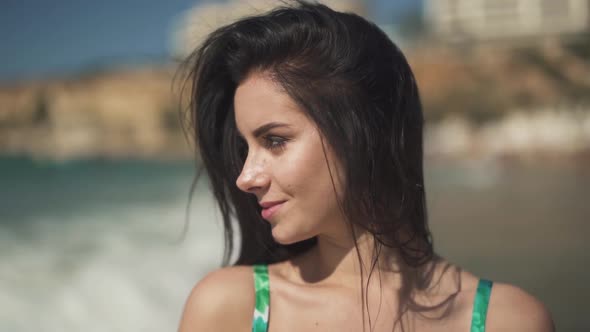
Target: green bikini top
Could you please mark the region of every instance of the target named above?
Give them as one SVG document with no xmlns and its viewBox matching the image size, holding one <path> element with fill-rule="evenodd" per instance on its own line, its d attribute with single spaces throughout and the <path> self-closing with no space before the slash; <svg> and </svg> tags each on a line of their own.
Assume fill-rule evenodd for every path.
<svg viewBox="0 0 590 332">
<path fill-rule="evenodd" d="M 266 332 L 268 328 L 270 295 L 268 269 L 267 265 L 253 265 L 254 275 L 255 297 L 255 306 L 252 329 L 253 332 Z M 474 303 L 471 326 L 470 332 L 485 332 L 485 325 L 488 306 L 492 285 L 492 281 L 480 279 L 478 285 Z"/>
</svg>

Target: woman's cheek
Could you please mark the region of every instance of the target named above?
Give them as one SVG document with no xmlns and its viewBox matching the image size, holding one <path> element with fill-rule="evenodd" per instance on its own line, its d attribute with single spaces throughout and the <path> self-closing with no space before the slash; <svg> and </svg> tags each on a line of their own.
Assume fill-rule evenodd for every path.
<svg viewBox="0 0 590 332">
<path fill-rule="evenodd" d="M 282 183 L 282 187 L 293 192 L 295 196 L 299 189 L 308 187 L 314 180 L 314 172 L 318 172 L 317 163 L 310 155 L 310 150 L 305 148 L 305 144 L 295 143 L 289 147 L 285 156 L 280 161 L 280 166 L 275 169 L 278 178 Z"/>
</svg>

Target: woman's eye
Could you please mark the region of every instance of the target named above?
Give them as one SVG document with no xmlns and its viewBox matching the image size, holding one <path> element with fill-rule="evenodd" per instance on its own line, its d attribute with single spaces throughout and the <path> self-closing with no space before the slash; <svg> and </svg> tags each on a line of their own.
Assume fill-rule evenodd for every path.
<svg viewBox="0 0 590 332">
<path fill-rule="evenodd" d="M 265 147 L 271 150 L 273 150 L 283 148 L 287 140 L 287 139 L 278 136 L 268 135 L 264 137 L 264 139 Z"/>
</svg>

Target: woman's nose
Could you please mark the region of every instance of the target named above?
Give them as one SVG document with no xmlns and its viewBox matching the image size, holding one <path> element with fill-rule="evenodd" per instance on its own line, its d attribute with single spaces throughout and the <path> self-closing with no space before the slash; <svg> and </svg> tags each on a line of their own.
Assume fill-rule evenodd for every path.
<svg viewBox="0 0 590 332">
<path fill-rule="evenodd" d="M 253 158 L 247 158 L 243 168 L 239 176 L 236 181 L 236 184 L 239 189 L 245 192 L 251 193 L 255 193 L 267 187 L 269 183 L 269 177 L 266 173 L 264 169 L 264 162 Z"/>
</svg>

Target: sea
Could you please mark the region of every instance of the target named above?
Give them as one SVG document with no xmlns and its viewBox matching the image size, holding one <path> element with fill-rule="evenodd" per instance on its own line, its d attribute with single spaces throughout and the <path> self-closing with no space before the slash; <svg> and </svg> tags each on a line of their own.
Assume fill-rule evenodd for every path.
<svg viewBox="0 0 590 332">
<path fill-rule="evenodd" d="M 0 332 L 33 332 L 176 331 L 185 301 L 194 284 L 208 272 L 220 266 L 223 248 L 223 232 L 220 215 L 211 196 L 206 177 L 197 183 L 193 197 L 188 197 L 195 173 L 194 162 L 187 161 L 108 160 L 102 159 L 62 162 L 36 160 L 25 157 L 1 157 L 0 162 Z M 590 166 L 576 163 L 509 163 L 490 161 L 457 162 L 426 160 L 425 170 L 429 220 L 436 251 L 449 260 L 482 277 L 519 286 L 543 301 L 552 313 L 558 331 L 589 331 L 590 289 Z"/>
</svg>

